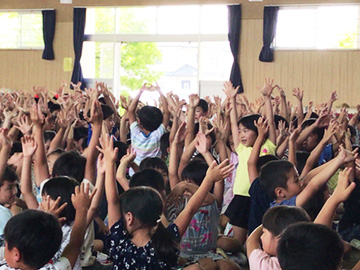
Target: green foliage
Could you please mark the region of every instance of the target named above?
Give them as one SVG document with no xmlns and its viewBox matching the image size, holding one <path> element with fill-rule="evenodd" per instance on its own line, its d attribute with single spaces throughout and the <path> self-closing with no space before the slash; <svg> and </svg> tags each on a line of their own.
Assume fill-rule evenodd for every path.
<svg viewBox="0 0 360 270">
<path fill-rule="evenodd" d="M 339 41 L 339 44 L 340 48 L 356 48 L 356 33 L 352 33 L 348 34 L 345 34 L 345 38 Z"/>
<path fill-rule="evenodd" d="M 151 70 L 151 66 L 162 60 L 162 55 L 155 42 L 123 42 L 120 47 L 121 61 L 121 75 L 120 79 L 121 85 L 131 90 L 139 89 L 145 80 L 146 82 L 152 83 L 156 81 L 161 77 L 162 73 Z M 134 33 L 139 34 L 148 33 L 146 21 L 136 15 L 132 8 L 119 8 L 117 14 L 116 31 L 119 33 Z M 95 16 L 96 18 L 95 33 L 114 33 L 115 31 L 114 27 L 115 9 L 103 8 L 97 8 Z M 100 61 L 101 51 L 100 44 L 96 43 L 95 50 L 96 57 L 95 61 L 96 69 L 96 78 L 100 77 L 100 65 L 105 63 Z"/>
</svg>

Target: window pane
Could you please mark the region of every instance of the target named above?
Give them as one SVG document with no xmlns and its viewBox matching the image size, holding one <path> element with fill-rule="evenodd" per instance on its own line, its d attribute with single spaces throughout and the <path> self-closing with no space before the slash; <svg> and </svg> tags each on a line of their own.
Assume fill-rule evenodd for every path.
<svg viewBox="0 0 360 270">
<path fill-rule="evenodd" d="M 83 74 L 85 78 L 113 78 L 114 51 L 113 47 L 113 43 L 105 42 L 83 42 L 83 50 L 81 59 L 81 63 Z"/>
<path fill-rule="evenodd" d="M 19 14 L 16 12 L 10 12 L 6 13 L 0 13 L 0 25 L 6 25 L 6 27 L 0 27 L 0 48 L 17 48 L 18 46 L 19 30 Z"/>
<path fill-rule="evenodd" d="M 298 9 L 283 9 L 279 10 L 278 17 L 277 27 L 276 32 L 276 47 L 291 48 L 308 48 L 315 47 L 315 16 L 316 10 L 313 8 L 305 9 L 307 8 L 300 8 Z"/>
<path fill-rule="evenodd" d="M 318 7 L 318 48 L 356 48 L 357 44 L 357 34 L 358 12 L 358 6 L 334 6 L 330 7 Z"/>
<path fill-rule="evenodd" d="M 233 60 L 232 53 L 231 55 L 229 42 L 202 42 L 200 46 L 201 46 L 200 51 L 200 80 L 217 80 L 224 81 L 229 79 Z"/>
<path fill-rule="evenodd" d="M 44 46 L 43 38 L 42 21 L 42 14 L 37 14 L 31 13 L 33 14 L 21 14 L 21 46 L 28 47 L 40 47 Z"/>
<path fill-rule="evenodd" d="M 125 7 L 115 9 L 117 13 L 116 16 L 116 33 L 141 34 L 156 34 L 156 7 L 131 7 L 127 8 Z"/>
<path fill-rule="evenodd" d="M 195 34 L 199 32 L 199 6 L 162 6 L 158 8 L 158 25 L 157 23 L 158 30 L 158 34 Z"/>
<path fill-rule="evenodd" d="M 201 28 L 200 32 L 203 34 L 227 34 L 228 32 L 228 15 L 227 6 L 223 5 L 209 5 L 207 6 L 202 6 L 201 9 Z"/>
<path fill-rule="evenodd" d="M 115 8 L 89 8 L 86 12 L 86 17 L 85 34 L 107 34 L 114 33 L 115 27 Z"/>
</svg>

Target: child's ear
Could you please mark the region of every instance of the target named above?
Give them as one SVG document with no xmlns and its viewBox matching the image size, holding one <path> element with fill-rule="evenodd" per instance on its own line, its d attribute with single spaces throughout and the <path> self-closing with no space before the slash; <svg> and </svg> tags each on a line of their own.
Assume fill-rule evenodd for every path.
<svg viewBox="0 0 360 270">
<path fill-rule="evenodd" d="M 285 189 L 281 187 L 277 187 L 276 189 L 275 187 L 275 193 L 277 198 L 281 198 L 281 199 L 286 197 L 286 192 L 285 192 L 286 190 Z"/>
<path fill-rule="evenodd" d="M 13 268 L 20 268 L 21 262 L 21 254 L 18 248 L 14 247 L 10 250 L 8 248 L 6 243 L 5 249 L 7 249 L 7 251 L 5 251 L 5 258 L 7 262 L 8 265 Z"/>
<path fill-rule="evenodd" d="M 126 220 L 126 224 L 129 226 L 133 225 L 134 223 L 134 217 L 132 213 L 131 212 L 127 212 L 125 215 L 124 219 Z"/>
</svg>

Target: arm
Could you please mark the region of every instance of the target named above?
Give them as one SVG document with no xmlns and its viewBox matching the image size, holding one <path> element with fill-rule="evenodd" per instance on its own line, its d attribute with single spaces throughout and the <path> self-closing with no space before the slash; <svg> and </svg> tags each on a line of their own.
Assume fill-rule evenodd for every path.
<svg viewBox="0 0 360 270">
<path fill-rule="evenodd" d="M 166 98 L 162 92 L 161 92 L 160 88 L 157 83 L 156 86 L 153 88 L 158 92 L 160 96 L 160 100 L 162 104 L 163 112 L 163 120 L 162 124 L 164 125 L 165 129 L 166 129 L 169 123 L 170 115 L 170 113 L 168 107 L 168 103 Z"/>
<path fill-rule="evenodd" d="M 130 124 L 131 124 L 136 121 L 136 114 L 135 114 L 139 100 L 143 92 L 147 89 L 146 84 L 145 82 L 142 87 L 139 91 L 135 98 L 131 101 L 128 111 L 129 120 Z"/>
<path fill-rule="evenodd" d="M 126 144 L 127 144 L 127 133 L 128 135 L 127 120 L 129 119 L 127 113 L 123 115 L 120 121 L 120 141 Z"/>
<path fill-rule="evenodd" d="M 254 144 L 249 158 L 247 163 L 248 167 L 248 171 L 250 183 L 252 183 L 259 175 L 259 173 L 257 169 L 257 162 L 259 158 L 260 150 L 269 129 L 269 126 L 267 125 L 267 121 L 266 119 L 265 121 L 263 117 L 260 117 L 257 122 L 258 123 L 254 123 L 258 130 L 258 135 Z"/>
<path fill-rule="evenodd" d="M 336 91 L 333 91 L 331 94 L 331 95 L 327 103 L 326 107 L 328 112 L 331 112 L 332 106 L 333 104 L 338 98 Z"/>
<path fill-rule="evenodd" d="M 186 230 L 192 218 L 202 204 L 211 188 L 214 182 L 222 180 L 233 170 L 233 164 L 227 165 L 228 160 L 226 160 L 220 164 L 216 166 L 216 162 L 214 161 L 208 170 L 204 180 L 198 189 L 195 193 L 190 199 L 185 208 L 176 219 L 174 222 L 178 227 L 180 236 L 182 236 Z"/>
<path fill-rule="evenodd" d="M 184 121 L 180 126 L 178 130 L 175 135 L 173 143 L 171 145 L 170 155 L 169 162 L 169 179 L 170 187 L 171 191 L 179 182 L 181 178 L 178 176 L 179 158 L 180 160 L 181 150 L 182 150 L 181 145 L 185 138 L 186 132 L 186 124 Z"/>
<path fill-rule="evenodd" d="M 283 157 L 285 152 L 288 147 L 289 143 L 289 135 L 287 135 L 281 144 L 277 147 L 276 152 L 276 156 L 280 158 L 282 158 Z"/>
<path fill-rule="evenodd" d="M 91 114 L 90 121 L 92 124 L 92 134 L 91 139 L 87 148 L 86 164 L 84 178 L 88 180 L 94 184 L 95 182 L 95 177 L 96 161 L 98 153 L 96 147 L 98 143 L 100 137 L 102 124 L 103 120 L 103 115 L 101 106 L 99 101 L 98 100 L 94 100 L 91 107 Z"/>
<path fill-rule="evenodd" d="M 34 138 L 27 135 L 21 138 L 21 139 L 23 155 L 23 160 L 21 176 L 21 183 L 20 188 L 21 186 L 21 192 L 28 208 L 31 209 L 38 209 L 38 203 L 35 196 L 34 195 L 32 190 L 31 173 L 31 165 L 32 157 L 34 154 L 36 150 L 37 146 L 35 141 Z"/>
<path fill-rule="evenodd" d="M 297 166 L 296 155 L 297 148 L 296 145 L 296 141 L 301 131 L 301 127 L 299 126 L 292 132 L 289 138 L 289 156 L 288 160 L 296 167 Z"/>
<path fill-rule="evenodd" d="M 249 258 L 251 253 L 256 249 L 260 249 L 261 247 L 260 242 L 261 244 L 261 239 L 260 239 L 263 232 L 263 225 L 260 225 L 251 233 L 246 242 L 246 246 L 247 256 Z"/>
<path fill-rule="evenodd" d="M 120 163 L 119 167 L 118 167 L 116 175 L 116 179 L 120 185 L 121 185 L 124 190 L 125 191 L 129 189 L 129 182 L 127 178 L 126 177 L 126 170 L 129 166 L 134 160 L 136 157 L 136 153 L 132 150 L 134 149 L 127 149 L 127 154 L 122 157 Z"/>
<path fill-rule="evenodd" d="M 193 94 L 189 96 L 189 98 L 188 111 L 186 125 L 187 123 L 187 133 L 185 139 L 185 147 L 189 147 L 188 146 L 193 140 L 195 136 L 194 132 L 195 126 L 195 110 L 200 100 L 199 96 L 195 94 Z"/>
<path fill-rule="evenodd" d="M 1 128 L 0 131 L 0 142 L 1 146 L 0 155 L 0 179 L 3 180 L 4 175 L 6 167 L 7 167 L 7 160 L 8 160 L 12 145 L 10 138 L 7 135 L 7 130 L 3 128 Z"/>
<path fill-rule="evenodd" d="M 330 198 L 326 202 L 317 216 L 314 223 L 322 224 L 331 228 L 332 226 L 333 218 L 336 210 L 339 204 L 347 200 L 354 189 L 356 185 L 355 182 L 350 182 L 349 176 L 352 169 L 347 167 L 345 170 L 341 171 L 339 175 L 338 184 L 334 192 Z"/>
<path fill-rule="evenodd" d="M 182 181 L 181 182 L 177 184 L 171 192 L 171 194 L 177 195 L 178 196 L 182 196 L 186 190 L 187 191 L 189 192 L 193 195 L 199 188 L 200 187 L 195 184 L 189 183 Z M 215 196 L 209 192 L 208 193 L 202 205 L 204 206 L 209 205 L 213 203 L 215 199 Z"/>
<path fill-rule="evenodd" d="M 179 179 L 183 170 L 186 166 L 190 160 L 192 156 L 196 149 L 195 144 L 196 146 L 197 139 L 198 141 L 197 136 L 185 149 L 181 156 L 180 163 L 178 170 Z"/>
<path fill-rule="evenodd" d="M 235 89 L 232 84 L 231 82 L 225 82 L 224 84 L 224 88 L 223 90 L 231 104 L 230 115 L 231 132 L 233 137 L 234 145 L 234 147 L 236 150 L 240 142 L 239 133 L 236 105 L 236 98 L 237 92 L 239 88 L 238 87 Z"/>
<path fill-rule="evenodd" d="M 267 121 L 268 119 L 269 131 L 269 140 L 273 142 L 275 145 L 276 141 L 276 135 L 274 119 L 272 108 L 271 99 L 271 95 L 273 91 L 273 89 L 277 86 L 273 86 L 273 80 L 267 79 L 265 79 L 265 83 L 261 91 L 265 101 L 265 114 Z"/>
<path fill-rule="evenodd" d="M 303 107 L 302 100 L 303 102 L 303 95 L 304 91 L 302 91 L 298 88 L 294 88 L 293 91 L 293 96 L 295 96 L 298 102 L 297 108 L 296 111 L 296 115 L 298 119 L 298 125 L 300 126 L 303 121 L 304 116 Z"/>
<path fill-rule="evenodd" d="M 289 121 L 289 117 L 287 105 L 286 94 L 282 87 L 277 86 L 280 92 L 280 103 L 281 107 L 280 114 L 282 116 L 288 121 Z"/>
</svg>

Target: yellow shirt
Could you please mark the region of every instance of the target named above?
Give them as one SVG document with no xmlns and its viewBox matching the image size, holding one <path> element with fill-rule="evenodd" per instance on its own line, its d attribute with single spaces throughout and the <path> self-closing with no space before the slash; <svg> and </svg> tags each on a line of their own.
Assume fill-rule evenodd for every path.
<svg viewBox="0 0 360 270">
<path fill-rule="evenodd" d="M 246 196 L 248 197 L 250 196 L 248 192 L 250 187 L 250 182 L 249 178 L 247 162 L 250 156 L 253 147 L 247 147 L 240 143 L 237 148 L 236 152 L 238 156 L 238 161 L 239 161 L 236 173 L 235 180 L 233 188 L 233 194 L 236 195 Z M 268 138 L 261 148 L 260 152 L 260 156 L 269 155 L 267 154 L 275 155 L 275 151 L 276 147 Z"/>
</svg>

